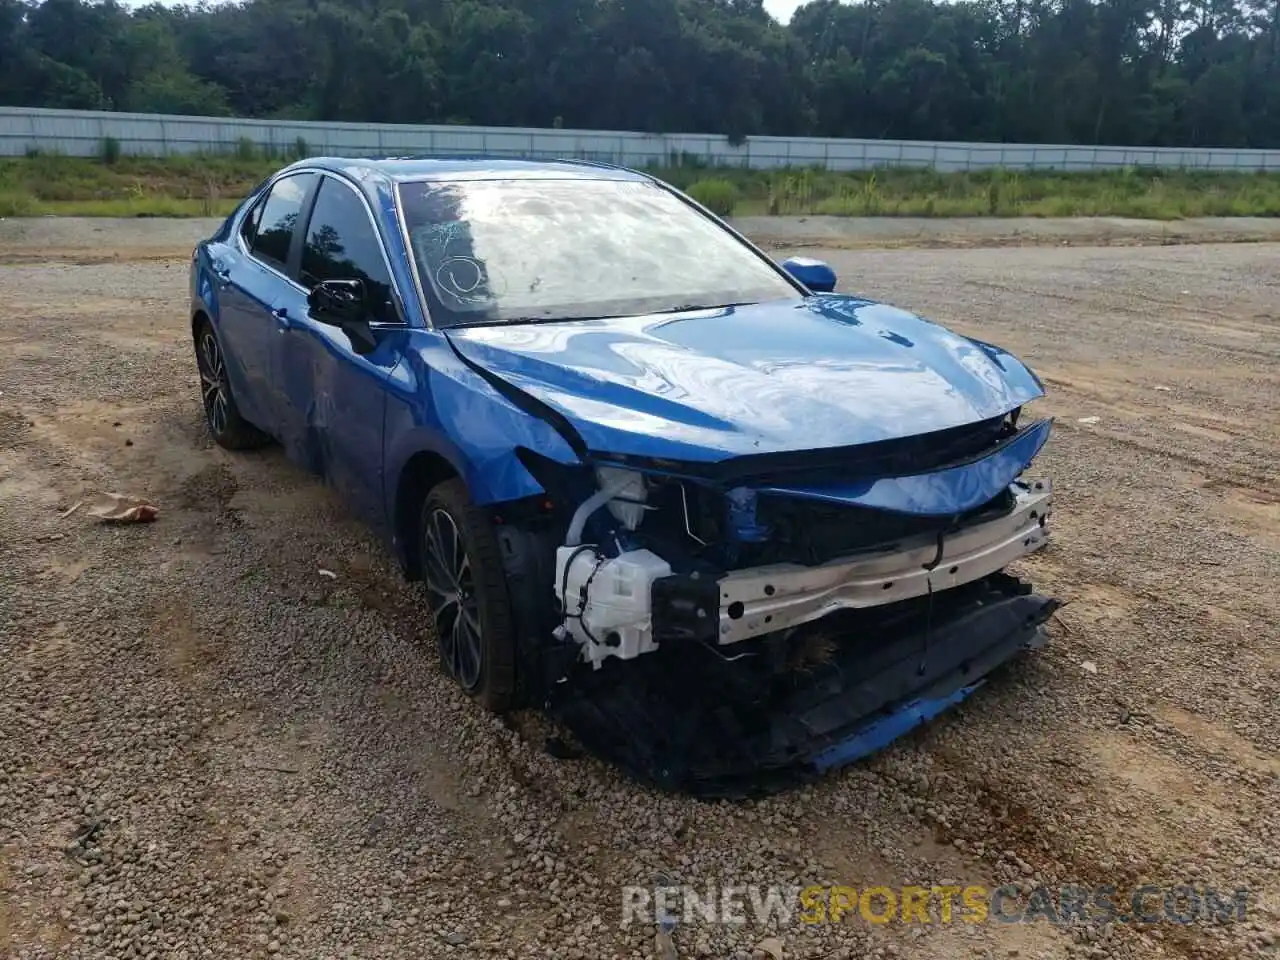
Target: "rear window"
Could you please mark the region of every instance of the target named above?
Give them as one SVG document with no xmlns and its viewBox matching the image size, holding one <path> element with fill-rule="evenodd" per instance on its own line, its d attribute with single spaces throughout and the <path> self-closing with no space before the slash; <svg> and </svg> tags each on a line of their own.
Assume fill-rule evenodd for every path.
<svg viewBox="0 0 1280 960">
<path fill-rule="evenodd" d="M 255 257 L 281 270 L 285 269 L 293 236 L 304 200 L 317 175 L 310 173 L 301 173 L 282 178 L 273 185 L 264 201 L 251 211 L 244 224 L 245 241 Z"/>
</svg>

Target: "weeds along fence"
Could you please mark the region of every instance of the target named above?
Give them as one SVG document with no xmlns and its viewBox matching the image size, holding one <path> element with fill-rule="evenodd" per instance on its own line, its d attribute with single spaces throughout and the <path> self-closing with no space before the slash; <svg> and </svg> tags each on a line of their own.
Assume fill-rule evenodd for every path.
<svg viewBox="0 0 1280 960">
<path fill-rule="evenodd" d="M 793 167 L 815 167 L 836 172 L 884 168 L 924 168 L 945 172 L 987 169 L 1089 171 L 1143 167 L 1229 171 L 1280 170 L 1280 150 L 970 143 L 781 137 L 748 137 L 737 142 L 720 135 L 686 133 L 652 134 L 629 132 L 462 126 L 429 126 L 285 121 L 0 107 L 0 157 L 52 152 L 70 156 L 151 156 L 247 152 L 256 156 L 333 155 L 364 156 L 411 155 L 483 155 L 516 158 L 578 158 L 638 167 L 694 165 L 765 170 Z"/>
</svg>

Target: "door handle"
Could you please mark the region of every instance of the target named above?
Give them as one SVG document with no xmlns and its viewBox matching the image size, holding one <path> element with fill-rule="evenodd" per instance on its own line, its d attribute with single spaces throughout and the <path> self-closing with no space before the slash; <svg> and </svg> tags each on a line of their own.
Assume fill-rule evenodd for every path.
<svg viewBox="0 0 1280 960">
<path fill-rule="evenodd" d="M 222 284 L 228 284 L 230 281 L 230 270 L 224 262 L 216 259 L 213 263 L 213 271 L 215 275 Z"/>
<path fill-rule="evenodd" d="M 289 329 L 291 325 L 287 307 L 280 307 L 272 310 L 272 315 L 276 320 L 281 331 Z"/>
</svg>

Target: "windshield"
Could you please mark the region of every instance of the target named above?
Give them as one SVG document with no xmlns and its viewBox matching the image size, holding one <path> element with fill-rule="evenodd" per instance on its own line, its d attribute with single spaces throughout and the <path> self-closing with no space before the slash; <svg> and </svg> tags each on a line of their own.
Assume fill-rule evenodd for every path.
<svg viewBox="0 0 1280 960">
<path fill-rule="evenodd" d="M 441 327 L 480 323 L 529 322 L 670 312 L 803 296 L 783 276 L 734 236 L 671 193 L 651 182 L 578 179 L 526 179 L 403 183 L 398 191 L 415 259 L 435 324 Z"/>
</svg>

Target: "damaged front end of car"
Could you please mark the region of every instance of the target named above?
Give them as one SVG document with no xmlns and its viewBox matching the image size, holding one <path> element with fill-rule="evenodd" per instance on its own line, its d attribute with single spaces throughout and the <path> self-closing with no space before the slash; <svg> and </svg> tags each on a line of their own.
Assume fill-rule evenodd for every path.
<svg viewBox="0 0 1280 960">
<path fill-rule="evenodd" d="M 995 667 L 1044 641 L 1043 625 L 1058 604 L 1006 572 L 1007 565 L 1045 546 L 1052 503 L 1051 485 L 1026 473 L 1050 435 L 1050 420 L 1022 423 L 1021 406 L 1004 415 L 928 433 L 842 447 L 741 456 L 706 462 L 589 452 L 572 466 L 521 449 L 520 461 L 546 492 L 533 503 L 505 504 L 494 511 L 516 618 L 521 624 L 525 676 L 536 678 L 537 695 L 590 751 L 661 787 L 711 796 L 743 796 L 823 772 L 867 755 L 969 695 Z"/>
</svg>

